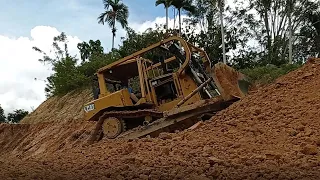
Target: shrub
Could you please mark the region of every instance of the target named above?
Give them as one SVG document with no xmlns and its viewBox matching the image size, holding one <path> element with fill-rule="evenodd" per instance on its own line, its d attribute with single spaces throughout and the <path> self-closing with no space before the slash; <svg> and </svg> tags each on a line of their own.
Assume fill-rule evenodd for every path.
<svg viewBox="0 0 320 180">
<path fill-rule="evenodd" d="M 281 76 L 290 72 L 302 66 L 299 64 L 284 64 L 278 67 L 273 65 L 271 65 L 261 66 L 252 68 L 248 68 L 240 70 L 239 71 L 246 75 L 254 84 L 266 84 L 271 83 L 276 79 Z"/>
</svg>

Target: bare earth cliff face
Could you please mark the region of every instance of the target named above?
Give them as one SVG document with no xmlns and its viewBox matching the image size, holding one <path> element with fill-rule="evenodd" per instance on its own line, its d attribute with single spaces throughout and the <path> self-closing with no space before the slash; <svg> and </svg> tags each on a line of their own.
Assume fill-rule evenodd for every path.
<svg viewBox="0 0 320 180">
<path fill-rule="evenodd" d="M 118 140 L 105 140 L 92 144 L 86 143 L 95 124 L 83 121 L 83 115 L 82 108 L 83 104 L 91 99 L 90 91 L 67 95 L 61 98 L 52 98 L 43 103 L 34 113 L 24 119 L 22 124 L 12 125 L 0 124 L 0 179 L 148 179 L 318 179 L 320 173 L 320 60 L 310 60 L 305 66 L 280 78 L 274 83 L 268 86 L 257 90 L 218 114 L 194 130 L 187 130 L 174 134 L 163 133 L 157 138 L 144 138 L 132 141 Z"/>
<path fill-rule="evenodd" d="M 33 124 L 41 122 L 59 122 L 67 120 L 76 120 L 83 121 L 83 105 L 90 101 L 94 99 L 90 90 L 84 90 L 79 92 L 72 92 L 64 96 L 60 97 L 54 97 L 50 98 L 43 103 L 33 112 L 22 120 L 21 123 L 26 124 Z"/>
</svg>

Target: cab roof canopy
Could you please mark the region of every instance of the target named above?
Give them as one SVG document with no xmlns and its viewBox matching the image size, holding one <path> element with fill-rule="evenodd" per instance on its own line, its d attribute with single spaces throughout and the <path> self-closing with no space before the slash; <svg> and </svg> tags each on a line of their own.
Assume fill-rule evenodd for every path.
<svg viewBox="0 0 320 180">
<path fill-rule="evenodd" d="M 152 61 L 146 59 L 140 58 L 137 58 L 133 59 L 129 59 L 119 64 L 114 65 L 113 63 L 105 67 L 104 71 L 102 72 L 106 78 L 113 80 L 121 80 L 119 81 L 127 80 L 134 77 L 138 76 L 139 74 L 137 61 L 140 59 L 141 60 L 149 63 L 152 64 Z"/>
</svg>

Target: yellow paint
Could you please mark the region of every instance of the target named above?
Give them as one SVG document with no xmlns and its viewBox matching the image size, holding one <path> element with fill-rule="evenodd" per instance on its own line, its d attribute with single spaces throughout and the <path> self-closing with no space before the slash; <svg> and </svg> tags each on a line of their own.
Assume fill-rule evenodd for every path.
<svg viewBox="0 0 320 180">
<path fill-rule="evenodd" d="M 181 86 L 182 90 L 181 88 L 183 95 L 183 97 L 185 97 L 189 94 L 195 89 L 197 88 L 197 86 L 196 84 L 191 77 L 187 76 L 183 76 L 185 77 L 181 77 L 180 82 Z M 199 93 L 196 94 L 185 103 L 182 106 L 191 104 L 200 100 L 201 100 L 201 97 Z"/>
<path fill-rule="evenodd" d="M 96 120 L 94 116 L 100 111 L 104 109 L 112 106 L 116 107 L 133 106 L 132 100 L 130 99 L 130 95 L 127 89 L 123 89 L 118 91 L 100 98 L 96 100 L 90 102 L 86 104 L 85 104 L 84 108 L 85 107 L 89 105 L 94 104 L 94 109 L 91 111 L 85 112 L 85 119 L 88 120 Z"/>
<path fill-rule="evenodd" d="M 177 90 L 178 96 L 178 97 L 182 97 L 183 96 L 182 89 L 180 85 L 180 83 L 178 77 L 176 73 L 173 73 L 173 77 L 175 86 Z"/>
<path fill-rule="evenodd" d="M 182 98 L 179 98 L 177 99 L 167 103 L 161 104 L 160 107 L 159 105 L 157 109 L 160 111 L 167 111 L 172 109 L 178 104 L 181 99 L 182 101 Z"/>
<path fill-rule="evenodd" d="M 99 99 L 100 98 L 106 95 L 111 94 L 107 91 L 106 84 L 106 83 L 104 79 L 104 75 L 99 73 L 97 74 L 98 78 L 98 79 L 100 91 Z"/>
</svg>

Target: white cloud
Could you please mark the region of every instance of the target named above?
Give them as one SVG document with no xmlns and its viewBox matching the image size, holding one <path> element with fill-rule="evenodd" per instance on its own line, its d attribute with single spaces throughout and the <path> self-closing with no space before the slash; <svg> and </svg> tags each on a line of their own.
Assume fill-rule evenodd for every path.
<svg viewBox="0 0 320 180">
<path fill-rule="evenodd" d="M 143 32 L 149 28 L 155 29 L 158 26 L 160 26 L 163 30 L 166 23 L 166 17 L 158 17 L 152 21 L 146 21 L 141 24 L 142 23 L 131 23 L 130 26 L 132 28 L 136 31 L 139 32 Z M 168 25 L 170 29 L 176 28 L 174 29 L 179 29 L 179 21 L 177 16 L 175 21 L 174 18 L 169 18 L 168 21 Z M 183 31 L 186 27 L 186 24 L 184 23 L 184 19 L 189 18 L 185 15 L 182 15 L 181 18 L 182 25 L 182 29 Z M 197 28 L 200 29 L 200 27 Z"/>
<path fill-rule="evenodd" d="M 25 37 L 21 37 L 13 38 L 0 35 L 0 47 L 1 51 L 0 56 L 0 103 L 3 109 L 8 113 L 15 109 L 22 108 L 30 111 L 32 106 L 35 108 L 45 100 L 45 95 L 44 90 L 45 84 L 44 80 L 51 74 L 51 67 L 44 65 L 37 60 L 43 56 L 31 48 L 36 46 L 48 53 L 52 48 L 53 37 L 59 35 L 60 33 L 56 28 L 45 26 L 37 26 L 30 31 L 31 38 Z M 77 37 L 68 36 L 70 53 L 73 54 L 77 53 L 77 49 L 76 44 L 82 41 Z M 35 78 L 39 79 L 36 82 Z"/>
</svg>

